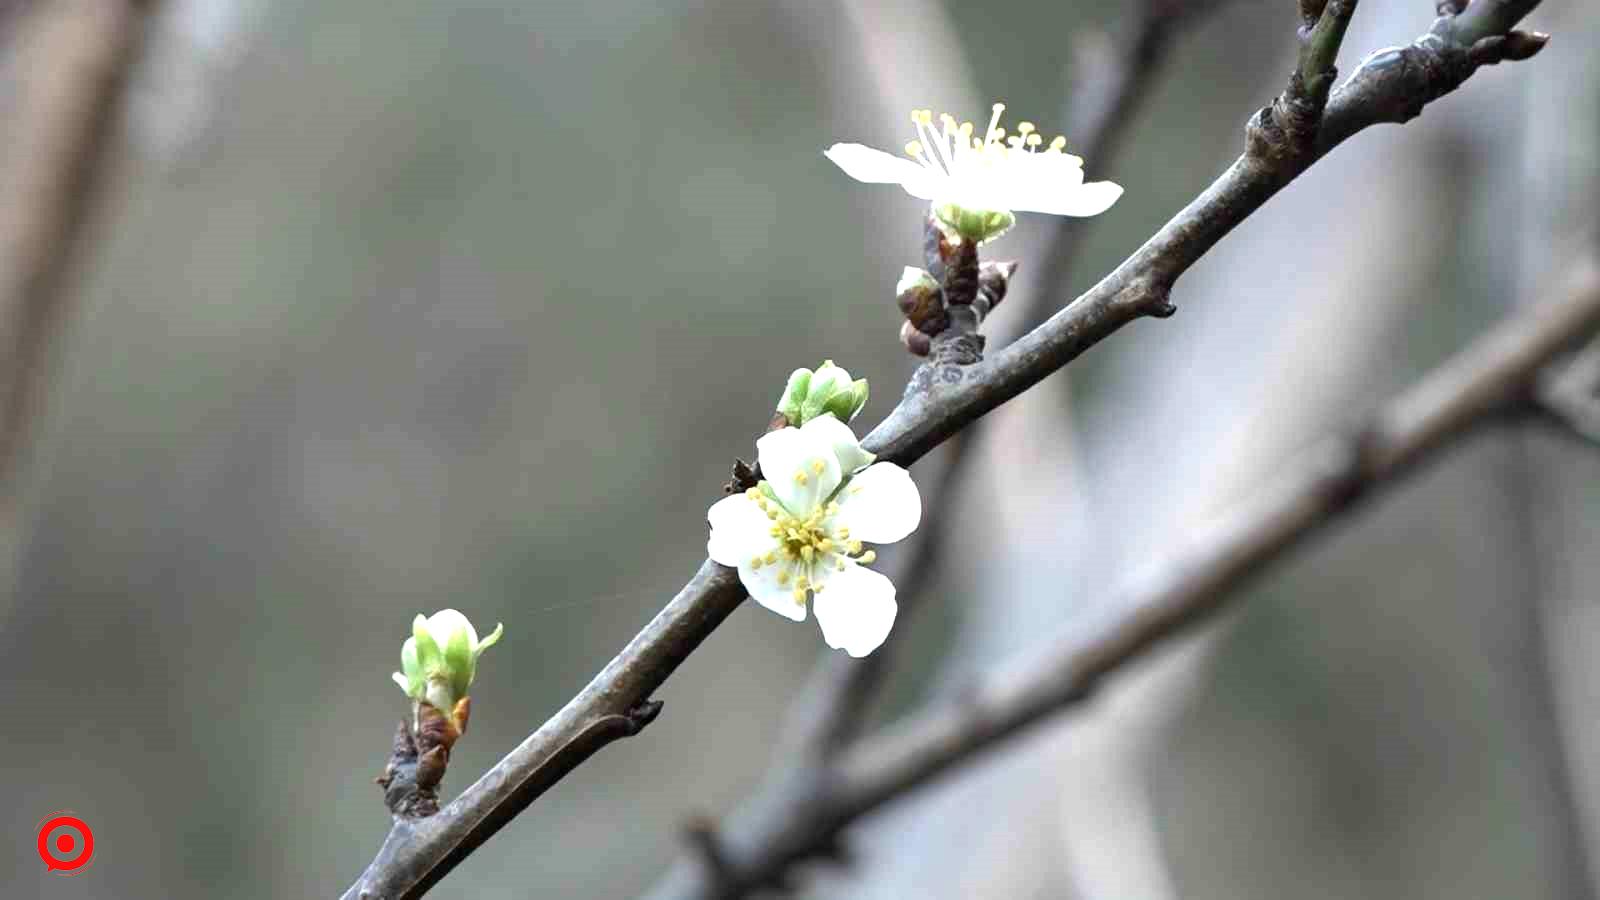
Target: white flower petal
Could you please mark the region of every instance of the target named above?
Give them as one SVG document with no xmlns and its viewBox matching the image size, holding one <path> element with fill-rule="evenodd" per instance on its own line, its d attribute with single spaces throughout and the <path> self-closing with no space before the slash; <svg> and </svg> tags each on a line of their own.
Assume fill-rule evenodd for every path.
<svg viewBox="0 0 1600 900">
<path fill-rule="evenodd" d="M 894 543 L 909 535 L 920 523 L 921 508 L 920 495 L 908 472 L 897 465 L 885 462 L 874 464 L 853 477 L 838 497 L 840 509 L 834 523 L 849 528 L 850 538 L 876 544 Z"/>
<path fill-rule="evenodd" d="M 830 447 L 840 467 L 842 475 L 858 471 L 872 462 L 875 456 L 860 447 L 859 440 L 848 426 L 830 414 L 811 419 L 802 426 L 801 431 L 813 440 Z"/>
<path fill-rule="evenodd" d="M 1067 190 L 1047 183 L 1027 199 L 1026 203 L 1016 209 L 1058 215 L 1084 217 L 1097 215 L 1109 209 L 1123 193 L 1123 188 L 1111 182 L 1093 182 L 1073 186 Z"/>
<path fill-rule="evenodd" d="M 894 585 L 886 576 L 861 566 L 850 565 L 843 571 L 832 574 L 826 582 L 826 589 L 815 594 L 814 609 L 825 639 L 830 647 L 844 650 L 852 657 L 866 656 L 883 643 L 891 630 L 897 611 Z"/>
<path fill-rule="evenodd" d="M 476 647 L 478 640 L 476 631 L 465 615 L 454 609 L 444 609 L 427 618 L 427 629 L 441 651 L 445 650 L 451 635 L 460 630 L 465 630 L 469 638 L 468 647 Z"/>
<path fill-rule="evenodd" d="M 777 577 L 783 569 L 781 561 L 777 564 L 765 564 L 758 568 L 751 567 L 749 560 L 739 563 L 738 569 L 741 582 L 752 598 L 763 607 L 793 621 L 804 621 L 806 614 L 805 603 L 794 600 L 792 583 L 787 585 L 778 585 Z"/>
<path fill-rule="evenodd" d="M 723 565 L 737 566 L 772 548 L 775 544 L 769 533 L 771 522 L 755 502 L 741 493 L 721 499 L 709 509 L 707 515 L 710 531 L 707 547 L 708 557 Z"/>
<path fill-rule="evenodd" d="M 758 458 L 764 477 L 779 501 L 791 515 L 803 520 L 837 488 L 842 478 L 839 461 L 828 443 L 817 438 L 817 432 L 787 427 L 763 435 L 757 442 Z"/>
<path fill-rule="evenodd" d="M 825 156 L 841 168 L 848 176 L 865 183 L 884 183 L 903 184 L 910 180 L 923 177 L 924 167 L 909 158 L 888 153 L 856 143 L 836 143 L 824 152 Z"/>
<path fill-rule="evenodd" d="M 922 199 L 931 199 L 944 177 L 909 158 L 889 153 L 855 143 L 836 143 L 823 154 L 853 178 L 864 183 L 879 183 L 900 184 L 909 194 Z"/>
</svg>

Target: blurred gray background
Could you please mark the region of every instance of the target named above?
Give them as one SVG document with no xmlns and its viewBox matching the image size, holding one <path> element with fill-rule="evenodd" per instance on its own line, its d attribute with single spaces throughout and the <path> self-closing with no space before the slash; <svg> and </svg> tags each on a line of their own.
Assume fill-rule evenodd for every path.
<svg viewBox="0 0 1600 900">
<path fill-rule="evenodd" d="M 789 370 L 830 357 L 874 385 L 859 431 L 889 411 L 914 361 L 899 348 L 892 283 L 919 255 L 919 204 L 895 189 L 856 186 L 820 155 L 836 139 L 900 147 L 912 106 L 976 117 L 996 97 L 1052 134 L 1065 122 L 1075 38 L 1116 26 L 1122 5 L 1081 2 L 620 2 L 189 0 L 171 3 L 131 94 L 113 185 L 83 264 L 45 420 L 28 459 L 26 503 L 0 606 L 0 882 L 10 897 L 271 897 L 335 895 L 359 874 L 388 828 L 374 777 L 407 701 L 388 679 L 413 614 L 452 605 L 507 636 L 486 658 L 445 788 L 459 790 L 572 695 L 673 593 L 704 556 L 705 518 L 735 455 L 748 455 Z M 1253 586 L 1242 612 L 1124 676 L 1093 705 L 861 826 L 862 866 L 810 880 L 815 896 L 1085 898 L 1589 897 L 1600 735 L 1593 726 L 1600 457 L 1526 429 L 1483 434 Z M 1600 130 L 1600 22 L 1583 0 L 1550 0 L 1530 23 L 1556 38 L 1536 61 L 1486 70 L 1409 126 L 1365 132 L 1274 199 L 1178 283 L 1176 319 L 1137 324 L 988 421 L 960 515 L 987 524 L 940 560 L 937 594 L 893 635 L 901 656 L 882 715 L 889 718 L 1053 630 L 1103 622 L 1106 588 L 1181 530 L 1242 496 L 1314 438 L 1376 405 L 1541 290 L 1592 222 Z M 726 812 L 757 783 L 795 687 L 823 645 L 816 629 L 743 607 L 666 685 L 662 718 L 579 769 L 434 889 L 436 897 L 625 897 L 646 888 L 674 856 L 685 817 Z M 1122 156 L 1086 165 L 1128 189 L 1095 230 L 1059 302 L 1092 285 L 1240 151 L 1244 119 L 1277 92 L 1293 58 L 1294 3 L 1239 0 L 1184 34 Z M 32 848 L 38 817 L 67 806 L 95 827 L 96 863 L 82 878 L 47 877 Z M 1368 1 L 1359 10 L 1340 65 L 1424 31 L 1432 4 Z M 1053 224 L 1028 217 L 993 252 L 1022 259 L 1022 293 Z"/>
</svg>

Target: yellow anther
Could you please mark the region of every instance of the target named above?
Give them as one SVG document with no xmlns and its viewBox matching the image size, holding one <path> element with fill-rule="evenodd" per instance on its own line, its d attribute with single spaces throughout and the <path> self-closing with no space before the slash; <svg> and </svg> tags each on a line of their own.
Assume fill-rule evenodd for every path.
<svg viewBox="0 0 1600 900">
<path fill-rule="evenodd" d="M 816 543 L 817 552 L 824 554 L 832 552 L 834 545 L 833 541 L 827 538 L 823 538 Z"/>
<path fill-rule="evenodd" d="M 808 477 L 804 471 L 795 472 L 794 480 L 797 485 L 805 486 L 808 482 Z"/>
<path fill-rule="evenodd" d="M 997 114 L 1003 112 L 1005 108 L 1004 104 L 1000 102 L 997 102 L 992 105 L 992 111 Z"/>
<path fill-rule="evenodd" d="M 801 588 L 795 588 L 793 592 L 793 598 L 796 604 L 803 606 L 805 602 L 805 590 Z"/>
<path fill-rule="evenodd" d="M 774 525 L 769 530 L 769 536 L 781 539 L 784 535 L 784 528 L 780 525 Z"/>
<path fill-rule="evenodd" d="M 851 556 L 857 556 L 863 553 L 863 546 L 861 541 L 857 540 L 851 540 L 847 546 L 848 551 Z"/>
<path fill-rule="evenodd" d="M 763 562 L 766 564 L 772 564 L 776 562 L 777 556 L 776 551 L 768 551 L 763 558 Z"/>
<path fill-rule="evenodd" d="M 797 589 L 804 589 L 810 586 L 809 578 L 806 575 L 802 574 L 795 577 L 794 582 Z"/>
<path fill-rule="evenodd" d="M 790 573 L 786 570 L 781 570 L 777 576 L 776 581 L 779 586 L 787 586 L 790 582 Z"/>
<path fill-rule="evenodd" d="M 1042 143 L 1042 139 L 1040 135 L 1036 133 L 1032 133 L 1027 136 L 1026 141 L 1027 146 L 1032 147 L 1036 147 Z"/>
<path fill-rule="evenodd" d="M 756 487 L 751 487 L 745 491 L 745 496 L 750 499 L 760 504 L 764 499 L 761 491 Z"/>
<path fill-rule="evenodd" d="M 849 527 L 841 527 L 836 530 L 835 535 L 839 540 L 848 540 L 850 532 Z"/>
<path fill-rule="evenodd" d="M 859 557 L 859 563 L 864 565 L 873 563 L 876 558 L 876 551 L 868 550 Z"/>
<path fill-rule="evenodd" d="M 1019 123 L 1017 127 L 1019 132 L 1024 135 L 1026 135 L 1036 130 L 1034 123 L 1025 121 Z"/>
<path fill-rule="evenodd" d="M 812 461 L 811 468 L 813 473 L 819 476 L 823 474 L 826 470 L 826 463 L 821 459 L 819 458 Z"/>
<path fill-rule="evenodd" d="M 958 131 L 963 138 L 968 138 L 974 133 L 974 124 L 969 121 L 960 123 Z"/>
<path fill-rule="evenodd" d="M 766 562 L 763 556 L 756 556 L 751 561 L 749 566 L 753 569 L 758 569 Z"/>
<path fill-rule="evenodd" d="M 1049 149 L 1059 151 L 1065 147 L 1066 143 L 1064 136 L 1057 136 L 1050 142 Z"/>
<path fill-rule="evenodd" d="M 801 547 L 800 550 L 801 556 L 806 563 L 809 564 L 813 561 L 815 553 L 814 547 L 808 544 Z"/>
<path fill-rule="evenodd" d="M 766 514 L 769 520 L 776 520 L 780 517 L 780 513 L 778 509 L 766 508 Z"/>
<path fill-rule="evenodd" d="M 904 148 L 905 153 L 912 158 L 919 158 L 922 152 L 922 145 L 920 141 L 913 140 L 907 143 Z"/>
<path fill-rule="evenodd" d="M 825 512 L 827 516 L 835 516 L 839 514 L 840 510 L 839 504 L 835 501 L 830 501 L 825 508 Z"/>
</svg>

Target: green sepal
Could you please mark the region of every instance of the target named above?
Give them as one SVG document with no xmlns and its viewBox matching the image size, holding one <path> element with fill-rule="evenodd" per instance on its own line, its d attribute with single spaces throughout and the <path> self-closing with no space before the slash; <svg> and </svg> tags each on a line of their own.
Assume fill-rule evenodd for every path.
<svg viewBox="0 0 1600 900">
<path fill-rule="evenodd" d="M 476 657 L 469 637 L 465 629 L 456 629 L 448 636 L 444 654 L 445 671 L 453 697 L 457 699 L 466 695 L 471 684 Z"/>
<path fill-rule="evenodd" d="M 811 369 L 801 368 L 795 370 L 789 377 L 784 391 L 776 408 L 792 425 L 799 425 L 802 413 L 802 405 L 807 393 L 813 373 Z"/>
<path fill-rule="evenodd" d="M 943 226 L 960 237 L 979 245 L 999 237 L 1015 225 L 1015 215 L 1006 210 L 974 210 L 947 203 L 935 207 L 935 216 Z"/>
</svg>

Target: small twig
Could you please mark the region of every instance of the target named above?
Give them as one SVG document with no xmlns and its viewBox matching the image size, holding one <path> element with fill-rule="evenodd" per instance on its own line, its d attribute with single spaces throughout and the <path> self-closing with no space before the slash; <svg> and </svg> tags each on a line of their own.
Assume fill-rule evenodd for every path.
<svg viewBox="0 0 1600 900">
<path fill-rule="evenodd" d="M 1038 383 L 1132 320 L 1171 315 L 1170 293 L 1177 279 L 1215 244 L 1328 149 L 1367 125 L 1395 120 L 1396 111 L 1418 109 L 1459 85 L 1474 68 L 1489 61 L 1450 41 L 1446 33 L 1402 53 L 1411 63 L 1363 78 L 1360 71 L 1329 97 L 1316 143 L 1308 155 L 1275 156 L 1271 135 L 1251 134 L 1245 155 L 1102 281 L 1047 322 L 1003 350 L 969 366 L 941 360 L 938 354 L 917 371 L 896 409 L 861 442 L 882 460 L 907 466 L 980 417 Z M 376 858 L 346 898 L 416 898 L 527 805 L 601 747 L 643 726 L 622 727 L 639 707 L 745 598 L 736 571 L 707 560 L 677 596 L 567 705 L 441 812 L 416 824 L 396 823 Z M 1451 79 L 1431 78 L 1431 62 L 1450 65 Z"/>
<path fill-rule="evenodd" d="M 1088 639 L 1077 631 L 1028 653 L 1025 660 L 957 692 L 955 699 L 911 717 L 884 736 L 868 739 L 845 753 L 832 768 L 826 800 L 811 816 L 793 819 L 739 856 L 724 855 L 722 884 L 756 885 L 834 841 L 839 831 L 866 814 L 1092 695 L 1104 678 L 1220 611 L 1249 579 L 1337 521 L 1362 500 L 1395 483 L 1424 460 L 1517 403 L 1543 364 L 1600 328 L 1600 271 L 1591 260 L 1576 273 L 1571 293 L 1559 303 L 1518 316 L 1484 336 L 1349 434 L 1300 457 L 1282 480 L 1242 508 L 1192 536 L 1125 585 L 1108 607 L 1128 611 L 1119 621 Z M 656 897 L 731 897 L 704 884 L 692 890 L 658 891 Z"/>
</svg>

